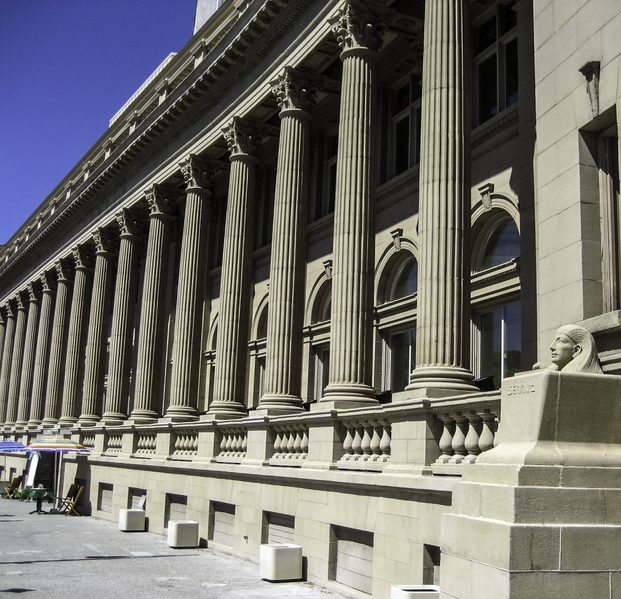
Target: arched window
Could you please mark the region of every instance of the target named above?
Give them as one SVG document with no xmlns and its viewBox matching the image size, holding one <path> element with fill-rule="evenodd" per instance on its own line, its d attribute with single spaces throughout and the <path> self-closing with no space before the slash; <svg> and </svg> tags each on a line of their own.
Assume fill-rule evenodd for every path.
<svg viewBox="0 0 621 599">
<path fill-rule="evenodd" d="M 418 269 L 418 264 L 414 256 L 410 255 L 401 261 L 396 266 L 390 282 L 387 297 L 387 301 L 397 300 L 413 294 L 417 292 Z"/>
<path fill-rule="evenodd" d="M 504 219 L 493 229 L 486 242 L 481 261 L 481 268 L 482 270 L 494 267 L 509 261 L 520 256 L 520 236 L 514 221 L 510 218 Z"/>
<path fill-rule="evenodd" d="M 257 339 L 262 339 L 267 337 L 268 310 L 267 305 L 262 312 L 260 316 L 257 328 Z"/>
</svg>

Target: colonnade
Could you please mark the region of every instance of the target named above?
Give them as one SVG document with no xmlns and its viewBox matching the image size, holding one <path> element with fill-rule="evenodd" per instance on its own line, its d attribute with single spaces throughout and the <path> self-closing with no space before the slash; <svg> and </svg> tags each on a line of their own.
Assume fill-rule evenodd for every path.
<svg viewBox="0 0 621 599">
<path fill-rule="evenodd" d="M 160 419 L 179 421 L 197 419 L 201 356 L 201 336 L 210 238 L 214 234 L 212 185 L 216 169 L 200 155 L 190 154 L 178 164 L 185 184 L 172 342 L 169 405 L 162 411 L 166 360 L 166 290 L 170 280 L 168 253 L 173 231 L 175 193 L 169 185 L 152 185 L 145 189 L 140 205 L 149 218 L 138 218 L 138 205 L 118 211 L 114 224 L 95 228 L 90 241 L 80 244 L 0 305 L 0 423 L 5 429 L 150 422 Z M 423 362 L 412 374 L 412 388 L 426 392 L 469 388 L 470 377 L 461 349 L 467 340 L 467 321 L 463 312 L 465 260 L 466 157 L 462 47 L 463 17 L 462 0 L 426 2 L 425 63 L 423 78 L 420 220 L 421 266 L 417 352 Z M 378 71 L 377 62 L 384 26 L 372 3 L 347 2 L 331 25 L 341 48 L 343 68 L 338 144 L 334 230 L 330 381 L 318 408 L 351 407 L 376 403 L 372 380 L 373 295 Z M 304 302 L 307 196 L 309 185 L 309 142 L 316 77 L 287 66 L 272 87 L 281 112 L 271 262 L 265 386 L 258 413 L 275 414 L 301 411 L 302 331 Z M 214 389 L 205 418 L 233 418 L 245 415 L 246 371 L 249 307 L 252 285 L 252 232 L 256 163 L 260 132 L 242 118 L 234 117 L 222 131 L 229 151 L 230 167 L 224 237 Z"/>
</svg>

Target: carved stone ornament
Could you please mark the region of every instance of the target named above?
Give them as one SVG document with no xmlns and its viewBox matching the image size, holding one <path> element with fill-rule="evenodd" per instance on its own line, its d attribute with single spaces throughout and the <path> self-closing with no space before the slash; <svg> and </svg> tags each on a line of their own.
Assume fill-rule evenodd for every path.
<svg viewBox="0 0 621 599">
<path fill-rule="evenodd" d="M 82 246 L 77 246 L 72 249 L 72 254 L 75 264 L 75 268 L 90 268 L 90 261 L 87 254 Z"/>
<path fill-rule="evenodd" d="M 145 198 L 147 202 L 150 214 L 170 214 L 172 210 L 171 201 L 163 186 L 158 184 L 153 184 L 144 192 Z"/>
<path fill-rule="evenodd" d="M 32 282 L 27 285 L 27 289 L 28 297 L 30 302 L 37 302 L 39 298 L 38 297 L 38 293 L 34 283 Z"/>
<path fill-rule="evenodd" d="M 491 195 L 494 191 L 494 184 L 490 182 L 478 187 L 478 191 L 480 192 L 482 204 L 485 211 L 488 211 L 492 209 L 492 200 Z"/>
<path fill-rule="evenodd" d="M 323 265 L 325 274 L 328 280 L 332 279 L 333 261 L 330 259 L 323 261 Z"/>
<path fill-rule="evenodd" d="M 272 92 L 276 96 L 277 102 L 281 111 L 295 109 L 308 111 L 314 102 L 316 91 L 309 80 L 300 72 L 290 67 L 285 67 L 283 72 L 272 84 Z"/>
<path fill-rule="evenodd" d="M 392 239 L 393 245 L 396 251 L 400 251 L 401 249 L 401 239 L 403 235 L 403 229 L 401 228 L 396 228 L 390 232 Z"/>
<path fill-rule="evenodd" d="M 338 43 L 342 50 L 361 48 L 366 48 L 377 52 L 382 46 L 383 24 L 374 10 L 372 2 L 364 1 L 348 0 L 335 18 L 330 21 L 333 33 L 336 37 Z"/>
<path fill-rule="evenodd" d="M 17 310 L 25 310 L 25 306 L 21 292 L 17 292 L 15 299 L 17 307 Z"/>
<path fill-rule="evenodd" d="M 224 137 L 231 156 L 240 155 L 249 155 L 254 156 L 256 152 L 258 141 L 256 133 L 238 117 L 234 117 L 229 124 L 222 131 Z"/>
<path fill-rule="evenodd" d="M 204 163 L 199 158 L 197 155 L 191 154 L 179 163 L 179 167 L 182 173 L 186 187 L 187 188 L 207 188 L 209 184 L 207 170 Z"/>
<path fill-rule="evenodd" d="M 591 61 L 583 65 L 579 70 L 585 78 L 586 82 L 586 87 L 591 109 L 592 116 L 595 117 L 600 113 L 599 104 L 599 89 L 600 67 L 601 66 L 599 61 Z"/>
<path fill-rule="evenodd" d="M 41 287 L 42 293 L 48 293 L 52 291 L 52 284 L 49 272 L 44 272 L 40 274 L 39 280 Z"/>
<path fill-rule="evenodd" d="M 7 313 L 7 318 L 15 318 L 15 312 L 13 307 L 10 301 L 7 301 L 6 307 Z"/>
<path fill-rule="evenodd" d="M 97 253 L 108 252 L 112 250 L 111 236 L 102 228 L 98 228 L 93 232 L 92 237 L 95 247 Z"/>
<path fill-rule="evenodd" d="M 59 261 L 54 264 L 54 268 L 56 272 L 57 280 L 60 281 L 65 281 L 69 280 L 70 276 L 70 270 L 69 265 L 63 261 Z"/>
<path fill-rule="evenodd" d="M 115 217 L 120 230 L 120 234 L 123 236 L 131 236 L 139 234 L 139 224 L 137 221 L 135 214 L 126 208 L 123 208 L 116 213 Z"/>
<path fill-rule="evenodd" d="M 581 325 L 563 325 L 556 331 L 554 339 L 550 347 L 552 364 L 546 369 L 555 371 L 570 372 L 581 372 L 599 374 L 603 374 L 598 356 L 595 340 L 590 332 Z"/>
</svg>

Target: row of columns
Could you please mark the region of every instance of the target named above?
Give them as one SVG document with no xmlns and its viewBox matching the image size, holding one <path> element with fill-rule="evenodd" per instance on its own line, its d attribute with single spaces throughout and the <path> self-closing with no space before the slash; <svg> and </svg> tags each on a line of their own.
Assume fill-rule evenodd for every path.
<svg viewBox="0 0 621 599">
<path fill-rule="evenodd" d="M 157 184 L 146 190 L 149 222 L 139 323 L 132 321 L 138 290 L 138 269 L 141 240 L 138 220 L 129 209 L 117 213 L 119 245 L 114 293 L 112 287 L 116 251 L 106 230 L 94 231 L 95 265 L 81 246 L 74 249 L 73 260 L 57 262 L 55 300 L 49 273 L 44 273 L 37 285 L 28 285 L 28 308 L 21 292 L 6 305 L 6 316 L 0 322 L 0 421 L 7 426 L 63 425 L 131 422 L 144 423 L 157 420 L 162 387 L 167 252 L 171 237 L 171 202 L 166 188 Z M 438 0 L 426 3 L 420 178 L 420 279 L 418 288 L 417 367 L 411 376 L 410 389 L 430 395 L 472 390 L 472 374 L 466 369 L 467 319 L 464 311 L 466 262 L 465 237 L 467 131 L 463 79 L 463 0 Z M 333 23 L 343 61 L 334 225 L 330 380 L 319 408 L 359 406 L 376 402 L 372 381 L 375 156 L 377 113 L 377 58 L 382 36 L 381 20 L 371 3 L 347 2 Z M 270 309 L 268 319 L 265 389 L 258 412 L 272 414 L 301 411 L 301 362 L 310 124 L 315 82 L 312 77 L 287 67 L 272 87 L 281 110 L 270 274 Z M 230 418 L 245 415 L 245 368 L 251 288 L 252 230 L 258 134 L 236 117 L 223 131 L 229 149 L 230 169 L 221 278 L 214 393 L 206 418 Z M 211 189 L 215 169 L 192 154 L 179 165 L 185 183 L 184 214 L 175 313 L 169 405 L 164 417 L 175 422 L 196 418 L 201 348 L 201 334 L 209 242 L 215 210 Z M 138 330 L 133 411 L 127 414 L 135 323 Z M 110 328 L 110 348 L 106 372 L 106 340 Z M 103 406 L 105 372 L 108 376 L 106 400 Z"/>
</svg>

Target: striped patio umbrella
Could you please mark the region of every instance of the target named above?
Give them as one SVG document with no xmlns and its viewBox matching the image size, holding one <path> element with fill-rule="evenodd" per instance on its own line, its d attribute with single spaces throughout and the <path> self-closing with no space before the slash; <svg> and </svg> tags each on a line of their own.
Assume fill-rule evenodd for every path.
<svg viewBox="0 0 621 599">
<path fill-rule="evenodd" d="M 62 470 L 62 456 L 66 453 L 89 453 L 90 450 L 77 442 L 57 436 L 44 436 L 38 438 L 27 446 L 27 450 L 35 452 L 50 452 L 55 454 L 54 465 L 54 494 L 57 495 L 60 488 L 60 482 Z M 56 501 L 60 500 L 57 497 Z"/>
<path fill-rule="evenodd" d="M 89 449 L 74 441 L 60 437 L 51 436 L 49 437 L 40 437 L 30 443 L 27 447 L 27 449 L 32 451 L 62 453 L 73 452 L 89 452 Z"/>
<path fill-rule="evenodd" d="M 25 451 L 27 450 L 26 446 L 23 443 L 10 440 L 0 440 L 0 453 L 16 452 Z"/>
</svg>

